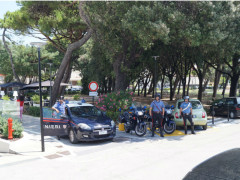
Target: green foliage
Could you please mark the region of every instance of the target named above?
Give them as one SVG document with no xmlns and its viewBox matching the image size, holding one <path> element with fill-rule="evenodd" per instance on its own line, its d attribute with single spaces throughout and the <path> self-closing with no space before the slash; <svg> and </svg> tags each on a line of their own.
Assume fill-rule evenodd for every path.
<svg viewBox="0 0 240 180">
<path fill-rule="evenodd" d="M 80 96 L 79 94 L 75 94 L 73 97 L 74 100 L 79 100 Z"/>
<path fill-rule="evenodd" d="M 11 100 L 9 99 L 11 98 L 6 95 L 5 95 L 1 98 L 4 100 L 8 100 L 6 101 Z"/>
<path fill-rule="evenodd" d="M 17 120 L 13 119 L 13 123 L 12 121 L 13 125 L 12 128 L 14 129 L 13 134 L 13 138 L 20 138 L 22 136 L 23 128 L 22 124 Z M 0 134 L 1 132 L 6 139 L 8 136 L 8 122 L 6 118 L 2 117 L 0 117 Z"/>
<path fill-rule="evenodd" d="M 40 107 L 30 106 L 28 109 L 28 111 L 26 113 L 32 116 L 39 117 L 40 117 Z"/>
<path fill-rule="evenodd" d="M 133 92 L 129 92 L 117 91 L 119 92 L 109 93 L 104 95 L 100 95 L 98 102 L 96 102 L 96 107 L 103 111 L 106 111 L 106 114 L 115 121 L 117 121 L 117 119 L 120 113 L 119 109 L 121 108 L 122 112 L 123 111 L 127 110 L 131 106 L 134 99 L 133 98 Z"/>
<path fill-rule="evenodd" d="M 40 102 L 40 96 L 35 94 L 35 95 L 32 96 L 32 99 L 34 103 L 39 104 Z"/>
<path fill-rule="evenodd" d="M 4 133 L 3 132 L 3 130 L 6 123 L 7 125 L 7 119 L 1 116 L 0 117 L 0 134 Z"/>
</svg>

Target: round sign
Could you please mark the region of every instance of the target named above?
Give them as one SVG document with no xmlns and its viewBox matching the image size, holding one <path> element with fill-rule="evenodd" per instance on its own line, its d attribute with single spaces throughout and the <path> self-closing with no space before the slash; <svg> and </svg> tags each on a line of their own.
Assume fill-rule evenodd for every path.
<svg viewBox="0 0 240 180">
<path fill-rule="evenodd" d="M 98 86 L 97 82 L 94 82 L 94 81 L 88 84 L 90 85 L 88 86 L 90 91 L 94 91 L 93 92 L 98 90 Z"/>
</svg>

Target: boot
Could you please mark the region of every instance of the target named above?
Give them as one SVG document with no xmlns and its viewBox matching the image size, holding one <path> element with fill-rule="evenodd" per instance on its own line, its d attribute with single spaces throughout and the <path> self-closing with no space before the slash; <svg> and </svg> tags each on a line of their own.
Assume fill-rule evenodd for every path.
<svg viewBox="0 0 240 180">
<path fill-rule="evenodd" d="M 155 128 L 152 128 L 152 133 L 151 137 L 154 137 Z"/>
<path fill-rule="evenodd" d="M 195 134 L 194 127 L 195 126 L 191 126 L 191 133 L 194 134 Z"/>
<path fill-rule="evenodd" d="M 185 134 L 187 134 L 187 126 L 184 126 Z"/>
<path fill-rule="evenodd" d="M 164 137 L 163 132 L 163 130 L 161 126 L 160 129 L 160 136 L 163 137 Z"/>
</svg>

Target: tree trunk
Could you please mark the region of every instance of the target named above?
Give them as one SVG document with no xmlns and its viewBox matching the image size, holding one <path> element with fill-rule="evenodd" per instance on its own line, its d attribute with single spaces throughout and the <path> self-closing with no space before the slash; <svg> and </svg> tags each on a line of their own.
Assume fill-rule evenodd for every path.
<svg viewBox="0 0 240 180">
<path fill-rule="evenodd" d="M 116 58 L 113 64 L 113 67 L 115 75 L 115 90 L 118 91 L 120 90 L 125 91 L 128 86 L 127 75 L 124 71 L 123 73 L 121 66 L 122 66 L 123 58 L 123 54 L 119 54 Z"/>
<path fill-rule="evenodd" d="M 161 98 L 163 98 L 163 88 L 165 77 L 163 74 L 161 85 Z"/>
<path fill-rule="evenodd" d="M 140 96 L 140 80 L 138 80 L 138 96 Z"/>
<path fill-rule="evenodd" d="M 181 80 L 180 79 L 178 86 L 178 91 L 177 93 L 179 96 L 181 84 Z"/>
<path fill-rule="evenodd" d="M 109 77 L 108 80 L 108 93 L 111 93 L 111 87 L 112 81 L 112 77 Z"/>
<path fill-rule="evenodd" d="M 224 99 L 225 93 L 225 91 L 229 80 L 229 76 L 227 76 L 226 81 L 224 85 L 222 93 Z"/>
<path fill-rule="evenodd" d="M 239 77 L 239 75 L 234 75 L 233 73 L 233 76 L 231 78 L 231 85 L 230 90 L 229 97 L 236 97 L 237 93 L 237 89 Z"/>
<path fill-rule="evenodd" d="M 218 87 L 221 75 L 221 74 L 217 69 L 221 68 L 220 67 L 220 65 L 218 65 L 216 70 L 215 71 L 215 77 L 214 81 L 213 94 L 212 98 L 215 99 L 216 97 Z"/>
<path fill-rule="evenodd" d="M 71 77 L 72 67 L 71 68 L 71 63 L 70 61 L 66 68 L 64 75 L 64 76 L 61 82 L 66 83 L 68 83 Z M 59 93 L 60 95 L 64 95 L 64 92 L 65 86 L 60 86 L 58 94 Z"/>
<path fill-rule="evenodd" d="M 16 73 L 14 64 L 13 59 L 12 53 L 7 44 L 5 40 L 5 36 L 6 28 L 4 28 L 2 38 L 4 45 L 4 46 L 8 53 L 10 58 L 11 66 L 14 78 L 15 78 L 17 82 L 21 82 L 19 77 Z"/>
<path fill-rule="evenodd" d="M 174 98 L 177 87 L 177 86 L 179 82 L 179 77 L 177 76 L 175 80 L 172 94 L 172 101 L 173 99 Z"/>
<path fill-rule="evenodd" d="M 237 91 L 238 81 L 240 73 L 238 72 L 239 66 L 238 62 L 239 60 L 239 55 L 235 54 L 232 59 L 232 70 L 231 83 L 229 97 L 235 97 L 237 94 L 236 95 Z"/>
<path fill-rule="evenodd" d="M 169 77 L 170 87 L 170 101 L 174 100 L 173 99 L 173 89 L 172 84 L 173 76 L 169 76 L 168 79 Z"/>
<path fill-rule="evenodd" d="M 190 87 L 191 74 L 191 68 L 190 70 L 188 82 L 187 93 L 188 96 L 189 94 L 189 87 L 190 89 L 189 85 Z"/>
<path fill-rule="evenodd" d="M 199 87 L 198 96 L 198 100 L 202 101 L 202 97 L 203 87 L 203 77 L 201 73 L 198 74 L 199 82 Z"/>
<path fill-rule="evenodd" d="M 207 85 L 209 81 L 209 79 L 207 79 L 204 81 L 203 90 L 202 92 L 205 92 Z"/>
</svg>

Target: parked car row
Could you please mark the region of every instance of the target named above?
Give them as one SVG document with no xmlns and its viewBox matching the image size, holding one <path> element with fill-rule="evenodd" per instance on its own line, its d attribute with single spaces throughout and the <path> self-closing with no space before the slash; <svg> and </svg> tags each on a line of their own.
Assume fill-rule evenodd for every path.
<svg viewBox="0 0 240 180">
<path fill-rule="evenodd" d="M 81 103 L 77 101 L 73 101 L 66 105 L 66 116 L 56 116 L 50 112 L 50 117 L 44 117 L 43 121 L 44 121 L 45 132 L 49 135 L 57 134 L 60 135 L 68 135 L 71 143 L 76 143 L 79 141 L 92 141 L 106 139 L 113 139 L 116 134 L 116 126 L 113 120 L 107 116 L 97 108 L 91 104 L 85 103 Z M 147 115 L 146 107 L 137 106 L 133 104 L 133 105 L 130 109 L 122 114 L 118 119 L 126 120 L 125 131 L 128 132 L 131 130 L 135 130 L 140 137 L 145 134 L 146 127 L 143 121 L 150 122 L 151 117 Z M 211 112 L 215 115 L 227 115 L 229 111 L 230 118 L 234 118 L 240 115 L 240 97 L 235 97 L 231 98 L 224 98 L 213 102 L 211 108 Z M 193 111 L 193 121 L 195 126 L 201 126 L 203 130 L 207 130 L 207 114 L 202 104 L 199 100 L 195 99 L 188 100 L 191 102 Z M 174 124 L 177 126 L 183 126 L 183 119 L 180 113 L 180 106 L 183 101 L 183 99 L 177 101 L 175 107 L 170 108 L 172 116 L 168 116 L 169 120 L 173 120 Z M 138 123 L 128 122 L 126 117 L 131 117 Z M 165 102 L 166 107 L 170 106 Z"/>
</svg>

